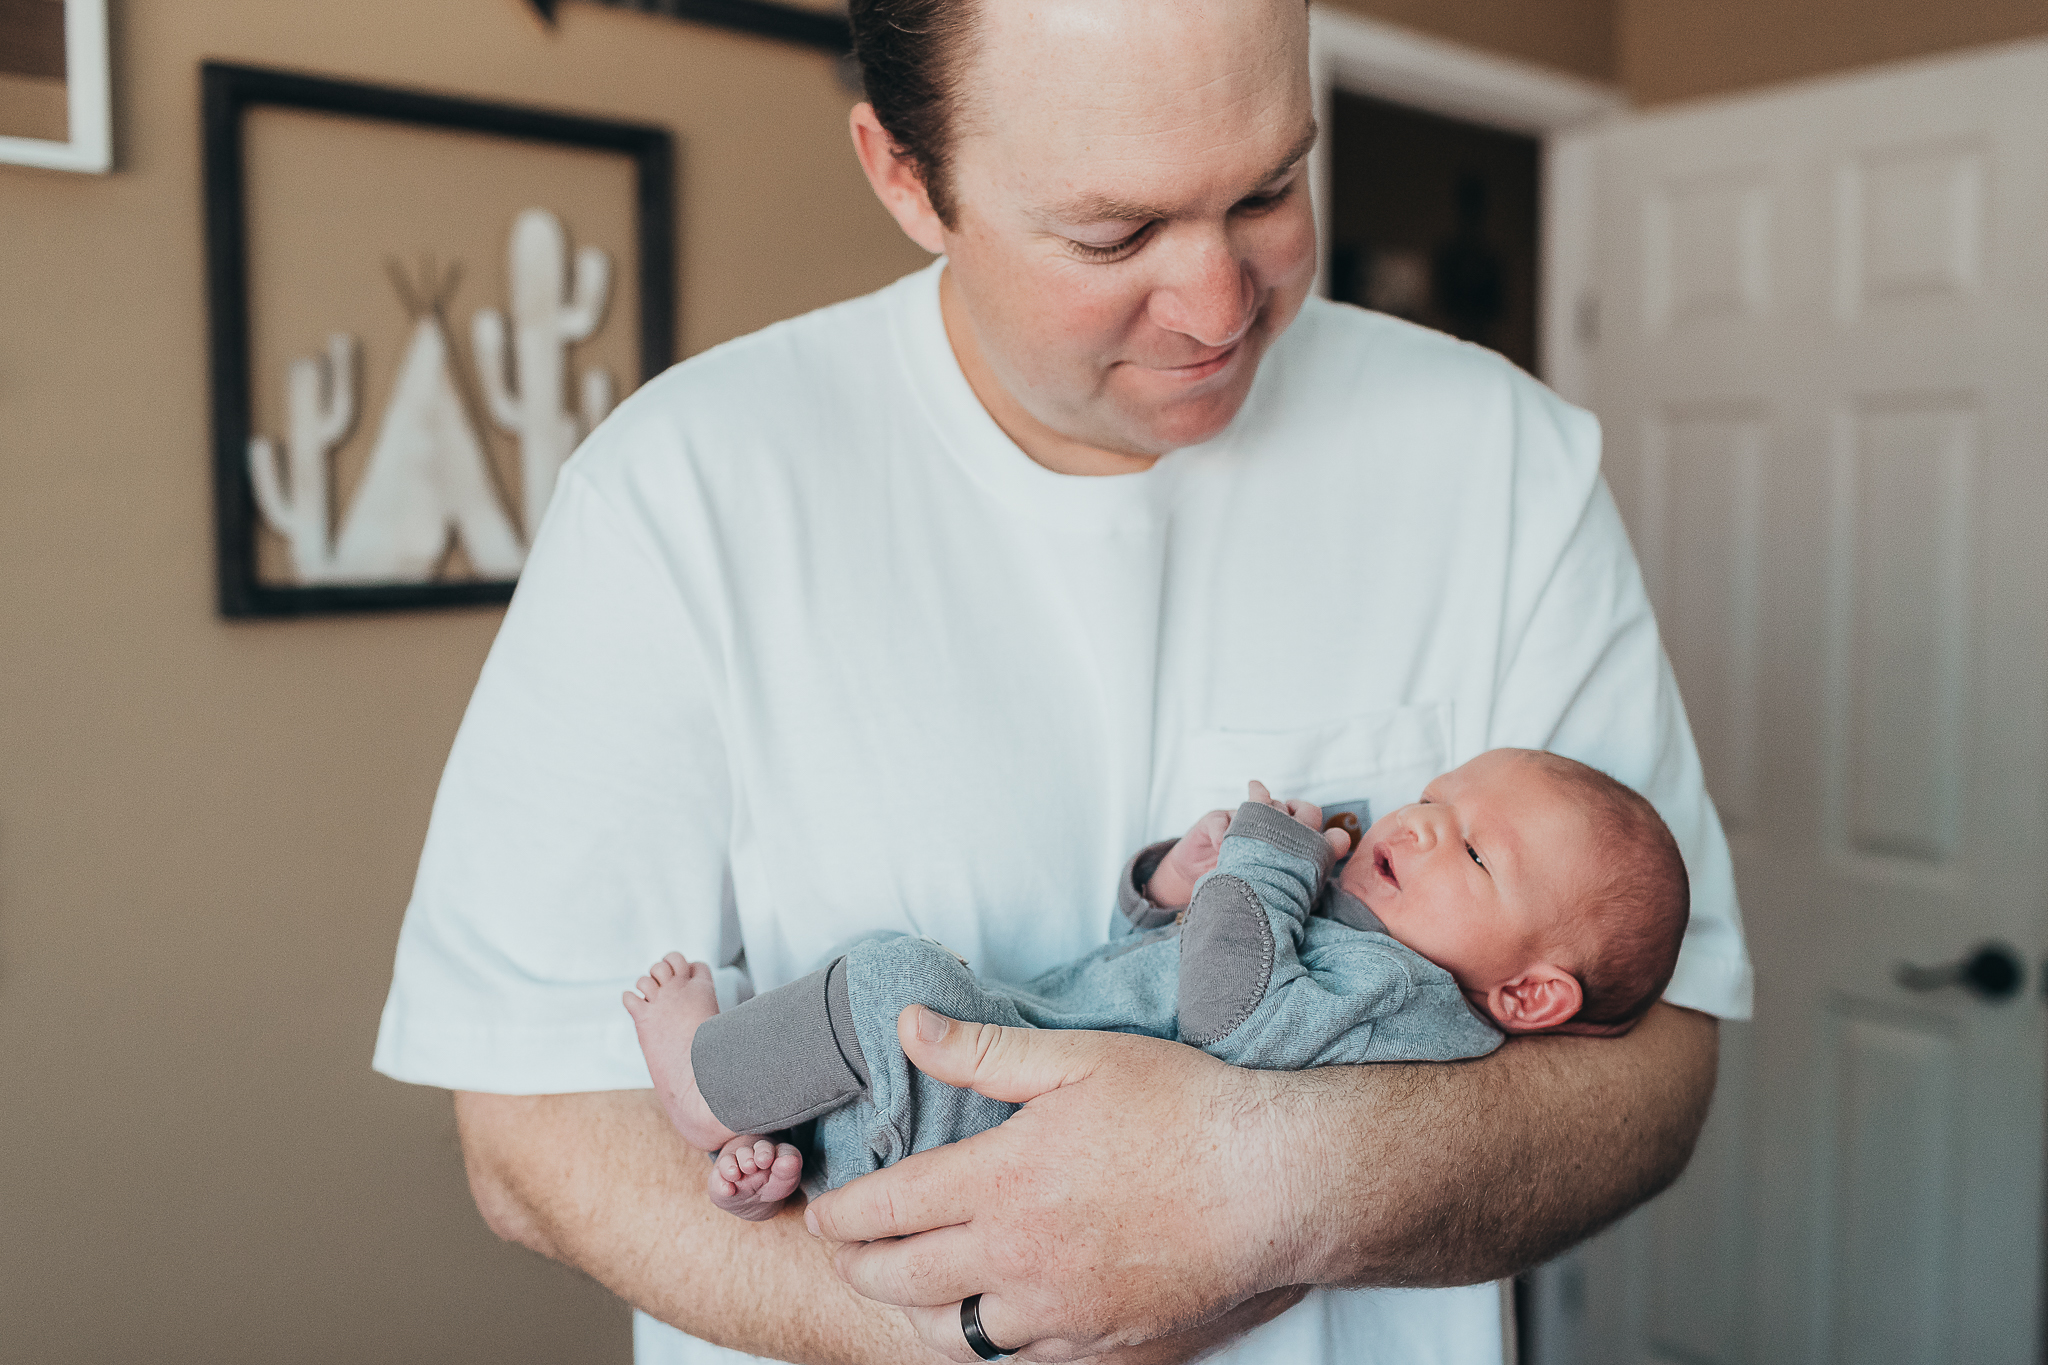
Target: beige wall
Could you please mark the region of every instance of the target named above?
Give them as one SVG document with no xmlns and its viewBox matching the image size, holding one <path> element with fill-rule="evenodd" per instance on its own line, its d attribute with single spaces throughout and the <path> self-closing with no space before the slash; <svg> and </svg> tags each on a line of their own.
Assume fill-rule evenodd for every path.
<svg viewBox="0 0 2048 1365">
<path fill-rule="evenodd" d="M 559 31 L 541 30 L 518 0 L 114 0 L 118 173 L 96 178 L 0 167 L 0 1154 L 0 1362 L 593 1362 L 626 1359 L 627 1315 L 591 1284 L 492 1239 L 467 1203 L 446 1096 L 376 1078 L 367 1065 L 397 929 L 439 769 L 497 622 L 493 610 L 229 625 L 214 616 L 197 117 L 199 61 L 233 59 L 661 122 L 680 135 L 682 345 L 687 352 L 894 278 L 922 260 L 872 201 L 845 146 L 845 94 L 823 57 L 626 13 L 565 4 Z"/>
<path fill-rule="evenodd" d="M 1633 100 L 1647 105 L 1726 92 L 1997 41 L 2048 33 L 2048 4 L 2041 0 L 1803 0 L 1790 4 L 1776 0 L 1617 0 L 1617 71 Z"/>
</svg>

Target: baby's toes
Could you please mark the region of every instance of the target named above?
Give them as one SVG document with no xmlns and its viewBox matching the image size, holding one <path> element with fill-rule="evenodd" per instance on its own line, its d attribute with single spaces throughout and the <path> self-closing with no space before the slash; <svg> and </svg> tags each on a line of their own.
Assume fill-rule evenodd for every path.
<svg viewBox="0 0 2048 1365">
<path fill-rule="evenodd" d="M 801 1152 L 791 1144 L 783 1143 L 776 1146 L 774 1159 L 767 1169 L 767 1177 L 757 1196 L 764 1201 L 781 1201 L 795 1192 L 803 1170 Z"/>
</svg>

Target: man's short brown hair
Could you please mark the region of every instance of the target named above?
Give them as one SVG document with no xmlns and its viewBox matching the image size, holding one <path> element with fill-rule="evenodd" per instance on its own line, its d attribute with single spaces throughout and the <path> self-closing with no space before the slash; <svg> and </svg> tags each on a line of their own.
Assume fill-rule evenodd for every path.
<svg viewBox="0 0 2048 1365">
<path fill-rule="evenodd" d="M 912 163 L 938 217 L 949 229 L 956 224 L 951 175 L 954 122 L 979 10 L 978 0 L 851 0 L 849 8 L 855 55 L 861 71 L 866 97 L 901 158 Z"/>
</svg>

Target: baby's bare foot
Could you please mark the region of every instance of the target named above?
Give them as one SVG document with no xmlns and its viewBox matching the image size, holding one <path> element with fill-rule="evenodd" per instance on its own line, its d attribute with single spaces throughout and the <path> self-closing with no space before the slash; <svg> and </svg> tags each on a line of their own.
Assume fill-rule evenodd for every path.
<svg viewBox="0 0 2048 1365">
<path fill-rule="evenodd" d="M 721 1148 L 737 1135 L 718 1121 L 699 1092 L 691 1065 L 691 1046 L 698 1027 L 718 1012 L 715 989 L 709 965 L 689 962 L 681 953 L 669 953 L 636 983 L 636 990 L 623 993 L 624 1004 L 632 1016 L 660 1103 L 680 1134 L 695 1147 L 707 1151 Z"/>
<path fill-rule="evenodd" d="M 798 1186 L 803 1161 L 799 1149 L 788 1143 L 777 1144 L 764 1137 L 743 1134 L 728 1142 L 717 1158 L 707 1182 L 707 1192 L 715 1206 L 749 1221 L 764 1221 L 772 1217 Z"/>
</svg>

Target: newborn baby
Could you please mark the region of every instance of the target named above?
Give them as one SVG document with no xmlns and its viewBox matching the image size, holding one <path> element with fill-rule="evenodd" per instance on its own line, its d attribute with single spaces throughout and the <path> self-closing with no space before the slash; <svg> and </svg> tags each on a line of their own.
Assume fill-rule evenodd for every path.
<svg viewBox="0 0 2048 1365">
<path fill-rule="evenodd" d="M 709 967 L 671 953 L 625 994 L 661 1104 L 688 1142 L 719 1153 L 709 1180 L 712 1201 L 743 1218 L 767 1219 L 798 1186 L 805 1162 L 796 1145 L 762 1138 L 816 1119 L 817 1186 L 830 1189 L 913 1152 L 959 1140 L 1003 1122 L 1017 1107 L 936 1082 L 909 1066 L 897 1037 L 898 1018 L 914 1003 L 971 1022 L 1132 1032 L 1189 1042 L 1234 1065 L 1278 1070 L 1375 1061 L 1451 1060 L 1485 1055 L 1509 1032 L 1623 1033 L 1651 1007 L 1671 977 L 1688 914 L 1688 879 L 1675 841 L 1646 799 L 1591 767 L 1543 751 L 1493 750 L 1432 781 L 1419 802 L 1382 816 L 1358 839 L 1309 803 L 1275 801 L 1258 782 L 1235 815 L 1211 811 L 1183 837 L 1139 852 L 1120 878 L 1118 926 L 1110 944 L 1019 987 L 980 979 L 940 944 L 896 934 L 863 939 L 820 971 L 719 1014 Z"/>
</svg>

